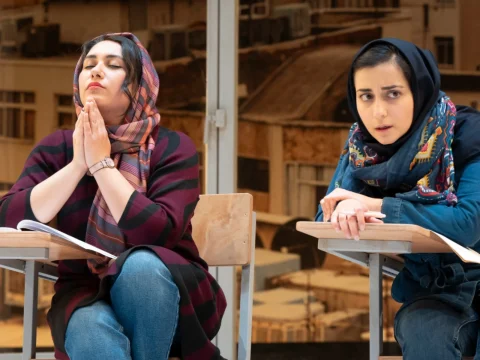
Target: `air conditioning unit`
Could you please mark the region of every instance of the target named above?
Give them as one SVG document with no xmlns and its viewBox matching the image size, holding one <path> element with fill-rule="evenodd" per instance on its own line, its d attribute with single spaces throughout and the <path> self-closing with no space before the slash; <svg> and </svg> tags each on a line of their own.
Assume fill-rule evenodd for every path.
<svg viewBox="0 0 480 360">
<path fill-rule="evenodd" d="M 304 37 L 310 35 L 311 31 L 311 24 L 310 13 L 311 11 L 309 3 L 296 3 L 294 4 L 281 5 L 273 7 L 272 14 L 273 17 L 287 17 L 288 19 L 290 34 L 290 38 L 293 39 Z"/>
<path fill-rule="evenodd" d="M 16 48 L 18 44 L 17 43 L 17 39 L 18 35 L 16 21 L 9 19 L 0 22 L 0 49 L 7 48 Z"/>
<path fill-rule="evenodd" d="M 254 3 L 251 8 L 251 12 L 252 18 L 256 19 L 259 18 L 259 19 L 268 17 L 269 15 L 269 6 L 268 2 L 257 2 L 259 3 Z"/>
<path fill-rule="evenodd" d="M 23 55 L 27 57 L 42 57 L 55 56 L 60 53 L 60 24 L 49 24 L 36 25 L 30 28 L 30 30 L 27 36 L 27 40 L 23 49 Z"/>
<path fill-rule="evenodd" d="M 150 55 L 153 61 L 161 61 L 174 59 L 188 56 L 189 52 L 189 34 L 187 26 L 183 25 L 169 25 L 158 28 L 152 30 L 152 36 L 150 46 Z"/>
<path fill-rule="evenodd" d="M 262 19 L 269 17 L 270 13 L 269 1 L 260 1 L 250 4 L 240 4 L 239 20 Z"/>
</svg>

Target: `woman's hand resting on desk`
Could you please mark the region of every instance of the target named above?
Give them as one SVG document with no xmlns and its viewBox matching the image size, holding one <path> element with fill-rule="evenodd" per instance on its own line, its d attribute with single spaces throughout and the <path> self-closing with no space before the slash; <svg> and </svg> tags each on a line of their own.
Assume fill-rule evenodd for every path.
<svg viewBox="0 0 480 360">
<path fill-rule="evenodd" d="M 338 231 L 343 231 L 346 237 L 350 239 L 360 240 L 359 231 L 364 231 L 366 223 L 382 223 L 383 221 L 373 217 L 365 217 L 365 212 L 370 211 L 381 212 L 382 200 L 373 198 L 343 189 L 337 188 L 320 201 L 322 208 L 324 217 L 324 221 L 331 221 L 333 227 Z"/>
<path fill-rule="evenodd" d="M 343 200 L 352 199 L 359 201 L 367 206 L 368 211 L 374 211 L 381 212 L 382 199 L 371 198 L 354 192 L 339 188 L 337 188 L 330 193 L 321 200 L 320 203 L 323 213 L 324 221 L 328 221 L 331 220 L 332 215 L 336 207 L 337 203 Z"/>
<path fill-rule="evenodd" d="M 348 239 L 360 240 L 360 236 L 359 232 L 365 230 L 365 223 L 383 223 L 382 220 L 372 217 L 365 217 L 365 212 L 370 210 L 364 202 L 356 199 L 348 199 L 339 202 L 331 217 L 331 223 L 337 232 L 342 231 Z"/>
</svg>

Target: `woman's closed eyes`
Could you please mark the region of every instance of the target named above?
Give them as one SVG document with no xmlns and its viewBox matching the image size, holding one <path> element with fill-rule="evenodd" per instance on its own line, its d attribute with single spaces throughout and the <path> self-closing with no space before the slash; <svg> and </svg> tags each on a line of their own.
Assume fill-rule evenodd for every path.
<svg viewBox="0 0 480 360">
<path fill-rule="evenodd" d="M 124 67 L 121 66 L 112 64 L 108 64 L 107 66 L 114 69 L 120 69 Z M 97 64 L 92 64 L 84 66 L 84 69 L 90 69 L 94 68 Z"/>
</svg>

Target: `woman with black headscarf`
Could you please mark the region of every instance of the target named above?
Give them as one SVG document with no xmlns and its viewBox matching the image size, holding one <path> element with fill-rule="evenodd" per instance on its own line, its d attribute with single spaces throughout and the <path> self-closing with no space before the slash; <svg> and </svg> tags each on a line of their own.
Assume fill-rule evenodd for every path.
<svg viewBox="0 0 480 360">
<path fill-rule="evenodd" d="M 326 197 L 321 200 L 316 221 L 330 221 L 337 231 L 343 231 L 348 238 L 359 239 L 366 223 L 381 222 L 378 218 L 364 216 L 366 211 L 380 211 L 386 215 L 385 223 L 415 224 L 442 234 L 466 247 L 480 249 L 480 114 L 471 108 L 455 106 L 446 94 L 440 90 L 440 74 L 432 54 L 408 42 L 397 39 L 380 39 L 371 42 L 362 48 L 354 58 L 348 81 L 348 103 L 355 120 Z M 480 283 L 480 265 L 463 263 L 455 254 L 405 254 L 405 266 L 392 285 L 392 297 L 403 304 L 395 319 L 395 336 L 401 346 L 404 360 L 443 359 L 461 359 L 462 355 L 472 356 L 478 353 L 475 359 L 480 360 L 479 314 L 476 300 Z"/>
</svg>

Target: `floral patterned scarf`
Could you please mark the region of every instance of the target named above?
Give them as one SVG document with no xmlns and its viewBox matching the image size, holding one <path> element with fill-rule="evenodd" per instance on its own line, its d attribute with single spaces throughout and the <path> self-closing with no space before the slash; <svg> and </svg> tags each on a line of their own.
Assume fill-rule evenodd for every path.
<svg viewBox="0 0 480 360">
<path fill-rule="evenodd" d="M 455 205 L 457 201 L 454 184 L 454 164 L 452 152 L 452 144 L 456 119 L 456 107 L 445 94 L 441 92 L 439 98 L 424 122 L 424 126 L 419 128 L 390 158 L 378 154 L 364 142 L 364 135 L 357 122 L 352 126 L 347 143 L 341 157 L 338 174 L 335 180 L 335 187 L 339 187 L 356 192 L 362 192 L 365 184 L 384 189 L 399 190 L 395 196 L 412 202 L 429 203 L 441 203 L 449 205 Z"/>
</svg>

